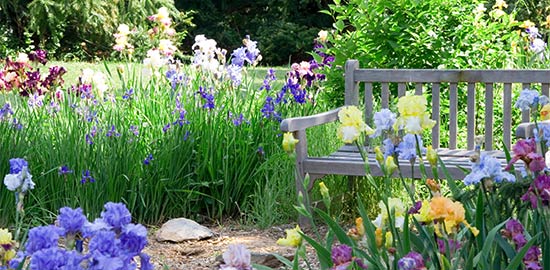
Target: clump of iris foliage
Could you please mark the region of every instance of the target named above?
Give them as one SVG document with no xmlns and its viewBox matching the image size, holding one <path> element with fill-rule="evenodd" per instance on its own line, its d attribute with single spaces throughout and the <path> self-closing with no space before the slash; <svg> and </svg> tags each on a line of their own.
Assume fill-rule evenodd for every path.
<svg viewBox="0 0 550 270">
<path fill-rule="evenodd" d="M 75 270 L 94 269 L 138 269 L 138 263 L 141 270 L 155 269 L 149 260 L 149 256 L 142 251 L 147 244 L 147 230 L 143 225 L 131 223 L 132 219 L 131 214 L 123 203 L 106 202 L 100 216 L 92 222 L 88 221 L 81 208 L 61 207 L 54 225 L 38 226 L 31 228 L 25 225 L 25 197 L 35 186 L 28 162 L 22 158 L 13 158 L 9 160 L 10 166 L 10 172 L 4 178 L 4 184 L 8 190 L 13 192 L 15 203 L 12 207 L 16 209 L 16 218 L 13 228 L 14 234 L 7 229 L 0 229 L 0 269 L 40 269 L 44 270 L 55 269 L 71 269 Z"/>
<path fill-rule="evenodd" d="M 437 152 L 429 146 L 425 147 L 422 138 L 423 131 L 431 129 L 435 123 L 430 119 L 425 96 L 411 95 L 400 97 L 397 106 L 398 114 L 386 109 L 374 113 L 375 129 L 365 124 L 361 110 L 354 106 L 342 107 L 338 114 L 339 125 L 338 136 L 344 143 L 357 144 L 359 151 L 364 151 L 364 135 L 382 138 L 383 144 L 374 144 L 375 160 L 385 176 L 379 179 L 369 178 L 369 166 L 365 166 L 368 185 L 380 195 L 379 210 L 376 216 L 370 217 L 367 213 L 364 204 L 359 200 L 359 214 L 354 223 L 344 222 L 330 212 L 332 199 L 329 186 L 320 181 L 318 185 L 325 209 L 315 208 L 312 214 L 302 202 L 296 208 L 300 213 L 309 218 L 313 230 L 306 234 L 298 227 L 286 231 L 286 237 L 278 240 L 278 244 L 295 248 L 296 252 L 293 261 L 281 256 L 276 256 L 290 269 L 317 269 L 308 260 L 306 253 L 307 244 L 315 250 L 321 269 L 389 269 L 408 270 L 441 269 L 547 269 L 550 264 L 550 169 L 548 160 L 550 141 L 550 122 L 538 122 L 539 114 L 546 117 L 550 108 L 548 96 L 541 95 L 539 90 L 523 89 L 514 106 L 521 111 L 530 111 L 536 125 L 534 138 L 519 139 L 513 147 L 512 154 L 506 167 L 488 152 L 482 151 L 483 136 L 476 139 L 476 146 L 464 179 L 457 181 L 451 178 Z M 271 269 L 264 266 L 251 264 L 245 245 L 229 248 L 224 255 L 225 264 L 241 270 L 248 269 Z M 423 176 L 421 180 L 406 180 L 399 170 L 396 160 L 404 160 L 418 164 Z M 319 216 L 323 224 L 328 227 L 327 235 L 320 235 L 313 216 Z M 407 196 L 402 196 L 389 188 L 392 181 L 398 181 Z M 283 145 L 295 145 L 295 139 L 289 134 Z M 435 179 L 427 179 L 426 172 L 430 168 Z M 306 176 L 304 187 L 309 186 L 309 177 Z M 447 188 L 441 188 L 445 181 Z"/>
<path fill-rule="evenodd" d="M 248 218 L 289 216 L 288 211 L 276 201 L 285 201 L 293 191 L 290 183 L 294 177 L 289 162 L 280 147 L 279 121 L 284 117 L 307 114 L 319 107 L 315 101 L 319 80 L 323 79 L 316 71 L 324 65 L 315 62 L 294 64 L 289 72 L 255 67 L 262 60 L 256 42 L 248 37 L 244 38 L 242 47 L 229 52 L 216 46 L 216 42 L 204 36 L 196 36 L 191 63 L 182 63 L 173 57 L 177 51 L 174 42 L 175 33 L 167 10 L 162 8 L 148 18 L 153 47 L 149 49 L 140 69 L 132 64 L 123 64 L 104 73 L 90 69 L 83 70 L 77 81 L 64 81 L 65 67 L 53 66 L 44 72 L 48 52 L 39 50 L 7 57 L 0 67 L 0 134 L 0 171 L 8 172 L 8 157 L 23 157 L 33 164 L 34 181 L 39 184 L 28 197 L 27 212 L 33 213 L 35 223 L 51 221 L 54 211 L 64 206 L 80 207 L 91 216 L 97 216 L 106 201 L 123 201 L 139 222 L 157 223 L 168 218 L 182 216 L 216 218 L 238 215 L 252 209 Z M 121 25 L 113 35 L 114 47 L 125 59 L 131 59 L 135 48 L 132 25 Z M 16 216 L 6 189 L 0 189 L 1 224 L 9 223 Z M 109 84 L 114 80 L 121 81 L 120 85 Z"/>
</svg>

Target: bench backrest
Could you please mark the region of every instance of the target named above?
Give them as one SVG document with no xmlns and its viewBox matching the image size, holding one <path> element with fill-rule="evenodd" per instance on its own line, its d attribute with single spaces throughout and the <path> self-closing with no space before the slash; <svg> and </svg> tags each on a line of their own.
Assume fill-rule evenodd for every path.
<svg viewBox="0 0 550 270">
<path fill-rule="evenodd" d="M 372 119 L 375 98 L 379 100 L 382 108 L 388 108 L 392 97 L 390 89 L 397 87 L 397 97 L 404 96 L 408 88 L 414 87 L 415 94 L 431 93 L 431 98 L 432 119 L 437 122 L 432 131 L 432 145 L 435 149 L 440 147 L 441 103 L 441 91 L 448 91 L 449 101 L 445 100 L 443 104 L 449 104 L 448 126 L 449 134 L 448 149 L 457 149 L 458 121 L 458 101 L 460 96 L 466 94 L 467 128 L 467 149 L 473 150 L 475 133 L 476 123 L 476 102 L 476 85 L 484 86 L 481 103 L 485 106 L 484 124 L 485 150 L 493 150 L 494 146 L 494 99 L 502 99 L 502 126 L 495 127 L 502 130 L 502 144 L 510 150 L 512 131 L 512 89 L 536 88 L 541 90 L 544 95 L 548 96 L 550 91 L 550 70 L 442 70 L 365 69 L 360 69 L 358 60 L 347 60 L 345 70 L 345 105 L 359 105 L 359 87 L 363 82 L 364 92 L 365 115 L 366 119 Z M 503 85 L 502 96 L 494 96 L 495 85 Z M 529 112 L 523 112 L 521 122 L 529 122 Z M 462 84 L 466 85 L 466 90 L 458 86 Z"/>
</svg>

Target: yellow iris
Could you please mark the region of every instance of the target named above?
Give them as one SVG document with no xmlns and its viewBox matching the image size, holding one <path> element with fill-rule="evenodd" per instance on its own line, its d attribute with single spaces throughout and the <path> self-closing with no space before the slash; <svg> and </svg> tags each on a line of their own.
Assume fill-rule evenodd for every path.
<svg viewBox="0 0 550 270">
<path fill-rule="evenodd" d="M 278 239 L 276 243 L 279 245 L 292 247 L 296 247 L 300 246 L 302 242 L 301 231 L 299 225 L 298 225 L 293 229 L 285 230 L 286 234 L 286 238 L 282 238 Z"/>
<path fill-rule="evenodd" d="M 290 153 L 294 152 L 296 144 L 300 141 L 294 138 L 292 133 L 288 132 L 283 134 L 283 139 L 282 146 L 285 152 Z"/>
<path fill-rule="evenodd" d="M 346 143 L 352 143 L 359 138 L 362 132 L 365 132 L 365 134 L 369 135 L 374 133 L 374 130 L 364 123 L 363 114 L 356 106 L 346 106 L 341 109 L 338 113 L 338 117 L 341 124 L 338 130 L 338 137 Z"/>
<path fill-rule="evenodd" d="M 543 106 L 540 112 L 540 116 L 542 121 L 546 120 L 550 120 L 550 104 L 547 104 Z"/>
<path fill-rule="evenodd" d="M 12 234 L 6 229 L 0 229 L 0 245 L 10 244 L 12 241 Z"/>
</svg>

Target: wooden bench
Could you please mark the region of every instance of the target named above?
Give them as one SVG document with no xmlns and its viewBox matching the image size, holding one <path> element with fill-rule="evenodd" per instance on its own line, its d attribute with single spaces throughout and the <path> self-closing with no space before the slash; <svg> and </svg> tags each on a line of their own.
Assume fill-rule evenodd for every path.
<svg viewBox="0 0 550 270">
<path fill-rule="evenodd" d="M 371 126 L 375 105 L 380 104 L 382 108 L 388 108 L 397 97 L 409 94 L 430 94 L 432 118 L 436 122 L 431 134 L 431 144 L 445 163 L 452 177 L 456 179 L 463 179 L 465 175 L 461 167 L 470 169 L 469 157 L 473 154 L 475 135 L 484 135 L 484 150 L 500 159 L 503 164 L 507 163 L 503 151 L 495 149 L 495 139 L 499 140 L 501 144 L 509 149 L 512 144 L 512 125 L 529 122 L 529 112 L 523 112 L 521 119 L 512 119 L 514 104 L 512 100 L 512 92 L 517 93 L 522 89 L 531 87 L 542 90 L 542 93 L 548 96 L 550 87 L 550 70 L 414 70 L 392 69 L 360 69 L 358 60 L 347 60 L 345 67 L 345 105 L 359 105 L 360 86 L 364 91 L 365 121 Z M 310 189 L 316 179 L 329 174 L 339 175 L 360 176 L 365 175 L 364 163 L 355 145 L 345 145 L 328 156 L 313 157 L 308 154 L 306 130 L 311 127 L 337 121 L 339 108 L 330 111 L 310 116 L 283 119 L 280 129 L 284 132 L 292 132 L 295 138 L 299 140 L 296 146 L 296 167 L 297 171 L 296 186 L 297 191 L 306 194 L 302 184 L 305 175 L 310 174 Z M 459 133 L 458 120 L 460 96 L 465 101 L 467 125 L 465 134 Z M 409 161 L 399 160 L 401 170 L 404 176 L 411 177 L 414 171 L 414 178 L 420 178 L 420 169 L 411 167 Z M 368 157 L 371 174 L 376 177 L 382 175 L 372 152 Z M 445 148 L 441 147 L 441 125 L 448 125 L 449 140 L 444 142 Z M 476 106 L 485 106 L 483 123 L 476 123 Z M 497 99 L 501 99 L 503 115 L 494 115 L 494 104 Z M 457 136 L 466 136 L 467 145 L 463 150 L 457 147 Z M 516 130 L 517 135 L 524 136 L 528 133 L 525 123 L 521 128 Z M 484 134 L 476 134 L 475 129 L 481 125 L 485 128 Z M 493 132 L 498 129 L 503 136 L 494 139 Z M 495 127 L 495 119 L 502 119 L 502 123 Z M 483 96 L 481 100 L 476 100 L 476 90 L 479 96 Z M 433 177 L 429 168 L 427 177 Z M 449 122 L 442 123 L 440 119 L 447 119 Z M 449 113 L 445 115 L 441 114 L 448 109 Z M 444 101 L 441 96 L 449 96 Z M 501 91 L 502 95 L 494 96 Z M 443 108 L 442 104 L 449 104 Z M 414 165 L 418 167 L 418 160 Z"/>
</svg>

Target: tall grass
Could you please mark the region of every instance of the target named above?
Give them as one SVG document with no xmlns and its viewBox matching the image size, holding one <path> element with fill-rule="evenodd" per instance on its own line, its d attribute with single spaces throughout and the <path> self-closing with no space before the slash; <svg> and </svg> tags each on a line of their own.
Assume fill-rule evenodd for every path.
<svg viewBox="0 0 550 270">
<path fill-rule="evenodd" d="M 63 101 L 47 96 L 43 106 L 28 106 L 28 97 L 21 97 L 12 92 L 0 94 L 0 106 L 8 102 L 13 106 L 14 116 L 22 125 L 22 129 L 15 129 L 10 121 L 0 121 L 0 146 L 3 153 L 0 157 L 0 172 L 7 173 L 10 158 L 23 157 L 28 160 L 36 187 L 26 199 L 28 216 L 41 217 L 45 223 L 55 216 L 55 210 L 63 206 L 80 207 L 91 217 L 98 216 L 106 201 L 123 201 L 140 223 L 156 224 L 168 218 L 184 216 L 194 218 L 220 219 L 228 216 L 237 217 L 264 226 L 293 219 L 294 185 L 293 162 L 280 147 L 279 121 L 263 117 L 261 110 L 266 96 L 274 94 L 260 89 L 266 69 L 250 69 L 240 86 L 236 87 L 229 81 L 219 81 L 184 65 L 180 71 L 188 78 L 174 89 L 164 76 L 150 78 L 141 76 L 141 65 L 124 65 L 121 73 L 115 64 L 99 64 L 90 67 L 110 75 L 111 89 L 101 98 L 84 98 L 79 94 L 70 94 L 67 86 Z M 14 219 L 14 196 L 3 187 L 0 191 L 1 225 Z M 281 106 L 280 110 L 285 117 L 309 114 L 324 108 L 310 104 L 299 105 L 290 103 Z M 206 100 L 198 93 L 200 87 L 214 96 L 214 108 L 204 108 Z M 285 69 L 278 69 L 278 78 L 272 86 L 275 92 L 283 86 Z M 69 64 L 71 73 L 90 66 Z M 331 138 L 318 131 L 316 135 L 323 144 Z M 60 166 L 67 166 L 73 173 L 59 174 Z M 77 84 L 78 78 L 68 76 L 67 84 Z M 59 105 L 59 111 L 53 112 L 51 101 Z M 242 123 L 235 124 L 242 113 Z M 88 170 L 91 178 L 83 179 Z M 180 119 L 180 113 L 184 110 L 184 118 Z M 134 90 L 128 99 L 129 89 Z"/>
</svg>

